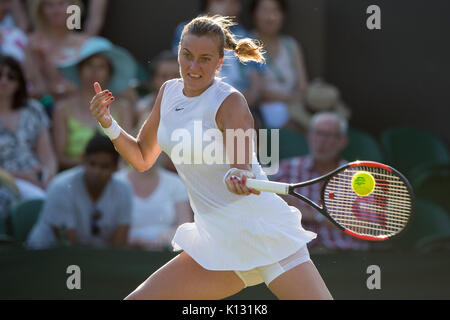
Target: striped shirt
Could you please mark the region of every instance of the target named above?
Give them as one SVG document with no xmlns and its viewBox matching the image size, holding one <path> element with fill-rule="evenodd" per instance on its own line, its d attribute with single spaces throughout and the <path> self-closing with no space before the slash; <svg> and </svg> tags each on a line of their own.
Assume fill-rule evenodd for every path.
<svg viewBox="0 0 450 320">
<path fill-rule="evenodd" d="M 366 250 L 370 247 L 367 242 L 351 237 L 332 225 L 319 222 L 323 215 L 317 212 L 318 221 L 314 222 L 310 221 L 303 221 L 302 224 L 305 229 L 317 233 L 318 237 L 314 240 L 308 243 L 309 248 L 315 248 L 324 247 L 328 249 L 343 250 Z M 319 177 L 320 175 L 315 168 L 313 158 L 309 156 L 295 157 L 281 160 L 278 173 L 270 178 L 275 181 L 289 183 L 296 183 L 313 179 Z M 299 189 L 302 194 L 317 204 L 322 205 L 321 200 L 321 192 L 324 182 L 319 182 Z M 342 159 L 339 164 L 339 166 L 345 165 L 347 162 Z M 309 206 L 308 204 L 302 202 L 302 205 Z M 300 209 L 299 205 L 295 205 Z"/>
</svg>

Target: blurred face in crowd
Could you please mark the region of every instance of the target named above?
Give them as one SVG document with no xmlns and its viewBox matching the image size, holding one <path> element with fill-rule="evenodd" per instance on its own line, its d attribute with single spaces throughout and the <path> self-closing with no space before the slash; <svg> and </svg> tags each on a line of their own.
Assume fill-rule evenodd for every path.
<svg viewBox="0 0 450 320">
<path fill-rule="evenodd" d="M 187 33 L 184 36 L 179 48 L 178 58 L 180 67 L 180 73 L 184 83 L 184 94 L 188 96 L 195 96 L 200 94 L 210 86 L 214 80 L 214 78 L 222 63 L 223 59 L 219 54 L 219 46 L 217 37 L 208 35 L 198 36 Z"/>
<path fill-rule="evenodd" d="M 83 163 L 85 171 L 84 179 L 86 184 L 90 190 L 101 190 L 105 187 L 112 175 L 117 169 L 117 164 L 112 154 L 107 152 L 97 152 L 83 156 Z"/>
<path fill-rule="evenodd" d="M 320 118 L 310 130 L 308 137 L 310 151 L 314 159 L 322 162 L 335 161 L 339 154 L 347 145 L 348 140 L 346 134 L 342 133 L 339 121 L 334 118 Z"/>
<path fill-rule="evenodd" d="M 103 56 L 98 54 L 99 55 L 94 55 L 88 58 L 81 63 L 79 69 L 81 86 L 90 88 L 94 82 L 99 82 L 102 87 L 104 86 L 106 87 L 112 73 L 112 68 L 110 64 L 108 59 Z"/>
<path fill-rule="evenodd" d="M 155 90 L 159 90 L 164 83 L 170 79 L 179 78 L 180 74 L 179 73 L 179 66 L 177 60 L 164 60 L 159 62 L 152 78 L 152 88 Z"/>
<path fill-rule="evenodd" d="M 4 97 L 9 98 L 13 96 L 18 88 L 19 85 L 18 80 L 18 75 L 7 65 L 0 65 L 0 97 Z"/>
<path fill-rule="evenodd" d="M 66 27 L 66 21 L 68 16 L 67 13 L 67 9 L 72 3 L 67 0 L 42 0 L 41 9 L 42 17 L 45 21 L 46 24 L 50 27 Z"/>
<path fill-rule="evenodd" d="M 260 0 L 255 9 L 254 16 L 254 20 L 255 26 L 258 32 L 270 35 L 274 35 L 278 34 L 281 30 L 283 23 L 284 17 L 281 6 L 275 1 L 271 0 Z"/>
<path fill-rule="evenodd" d="M 0 20 L 2 20 L 6 14 L 10 11 L 10 7 L 11 1 L 9 0 L 0 0 Z"/>
<path fill-rule="evenodd" d="M 241 4 L 240 0 L 210 0 L 209 2 L 208 0 L 207 10 L 206 8 L 207 13 L 212 15 L 219 14 L 225 16 L 237 16 L 240 14 L 241 8 Z"/>
</svg>

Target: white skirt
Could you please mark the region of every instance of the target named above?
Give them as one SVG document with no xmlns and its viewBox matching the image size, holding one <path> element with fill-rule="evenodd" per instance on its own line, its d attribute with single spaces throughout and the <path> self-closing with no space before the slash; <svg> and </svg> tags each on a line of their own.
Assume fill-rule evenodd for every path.
<svg viewBox="0 0 450 320">
<path fill-rule="evenodd" d="M 195 213 L 195 223 L 186 223 L 179 226 L 172 241 L 174 251 L 183 250 L 205 269 L 212 270 L 237 270 L 244 271 L 277 262 L 293 254 L 312 240 L 316 238 L 316 233 L 304 230 L 301 224 L 301 212 L 296 208 L 288 205 L 277 195 L 262 192 L 260 196 L 251 195 L 244 197 L 241 203 L 234 205 L 234 210 L 241 209 L 238 213 L 225 210 L 203 214 Z"/>
</svg>

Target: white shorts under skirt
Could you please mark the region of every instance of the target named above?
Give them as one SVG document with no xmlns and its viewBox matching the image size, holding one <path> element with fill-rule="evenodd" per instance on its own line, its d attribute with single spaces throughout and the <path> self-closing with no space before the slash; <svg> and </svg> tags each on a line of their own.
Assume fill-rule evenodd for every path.
<svg viewBox="0 0 450 320">
<path fill-rule="evenodd" d="M 309 252 L 306 245 L 295 253 L 280 261 L 269 265 L 259 267 L 246 271 L 234 271 L 241 279 L 244 283 L 246 287 L 251 286 L 257 285 L 263 282 L 268 286 L 270 282 L 285 272 L 301 264 L 310 260 Z"/>
</svg>

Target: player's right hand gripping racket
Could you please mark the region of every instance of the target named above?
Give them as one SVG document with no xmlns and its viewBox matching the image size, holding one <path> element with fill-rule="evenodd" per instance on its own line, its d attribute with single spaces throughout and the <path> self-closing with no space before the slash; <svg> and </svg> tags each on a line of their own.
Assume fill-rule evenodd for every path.
<svg viewBox="0 0 450 320">
<path fill-rule="evenodd" d="M 395 169 L 380 163 L 369 161 L 355 161 L 347 164 L 323 176 L 304 182 L 293 184 L 251 179 L 247 179 L 246 186 L 261 191 L 292 195 L 304 201 L 316 209 L 339 228 L 348 234 L 357 238 L 374 241 L 383 241 L 397 235 L 405 229 L 413 213 L 413 194 L 411 186 L 405 177 Z M 306 197 L 295 191 L 295 189 L 310 185 L 319 182 L 324 182 L 321 194 L 322 207 L 315 203 Z M 354 188 L 358 182 L 354 179 L 354 175 L 363 173 L 365 177 L 373 177 L 369 194 L 362 196 L 359 189 L 358 195 Z"/>
</svg>

